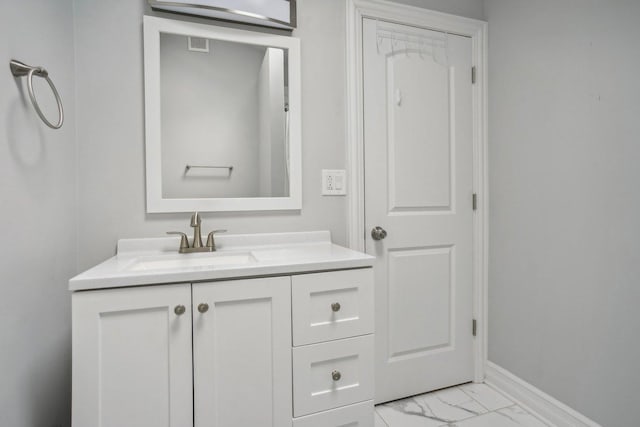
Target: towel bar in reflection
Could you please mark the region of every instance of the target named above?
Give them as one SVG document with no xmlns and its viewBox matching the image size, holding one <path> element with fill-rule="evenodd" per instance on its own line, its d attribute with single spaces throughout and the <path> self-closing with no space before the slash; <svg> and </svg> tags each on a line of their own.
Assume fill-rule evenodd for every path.
<svg viewBox="0 0 640 427">
<path fill-rule="evenodd" d="M 27 85 L 30 98 L 36 112 L 43 122 L 49 127 L 55 129 L 59 129 L 62 127 L 64 120 L 64 115 L 62 103 L 60 96 L 55 86 L 49 76 L 47 70 L 39 66 L 31 66 L 16 60 L 10 60 L 10 68 L 14 77 L 27 77 Z M 57 124 L 51 123 L 44 115 L 36 99 L 33 87 L 33 76 L 37 76 L 45 79 L 49 85 L 55 97 L 57 104 L 59 118 Z"/>
<path fill-rule="evenodd" d="M 185 175 L 188 172 L 192 169 L 200 168 L 205 169 L 227 169 L 230 176 L 232 172 L 234 167 L 232 166 L 225 166 L 205 165 L 191 165 L 187 164 L 185 167 Z"/>
</svg>

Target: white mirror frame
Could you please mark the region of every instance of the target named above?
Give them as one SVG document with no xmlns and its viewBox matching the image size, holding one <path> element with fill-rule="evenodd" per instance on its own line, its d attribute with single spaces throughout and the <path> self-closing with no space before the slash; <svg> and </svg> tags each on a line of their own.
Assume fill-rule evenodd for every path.
<svg viewBox="0 0 640 427">
<path fill-rule="evenodd" d="M 301 193 L 301 88 L 300 65 L 300 43 L 298 38 L 219 27 L 209 25 L 144 16 L 145 125 L 147 213 L 185 212 L 200 211 L 204 212 L 229 211 L 299 210 L 302 206 Z M 187 198 L 171 199 L 162 197 L 161 137 L 160 52 L 160 33 L 166 33 L 233 42 L 288 49 L 289 115 L 290 113 L 289 144 L 290 181 L 289 197 L 202 198 Z"/>
</svg>

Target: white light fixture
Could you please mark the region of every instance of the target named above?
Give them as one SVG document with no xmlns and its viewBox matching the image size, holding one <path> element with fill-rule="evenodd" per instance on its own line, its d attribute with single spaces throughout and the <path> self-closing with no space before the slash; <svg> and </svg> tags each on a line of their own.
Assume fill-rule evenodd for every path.
<svg viewBox="0 0 640 427">
<path fill-rule="evenodd" d="M 150 6 L 154 9 L 184 14 L 200 16 L 231 21 L 236 21 L 255 25 L 266 26 L 291 30 L 296 27 L 296 0 L 170 0 L 148 0 Z"/>
</svg>

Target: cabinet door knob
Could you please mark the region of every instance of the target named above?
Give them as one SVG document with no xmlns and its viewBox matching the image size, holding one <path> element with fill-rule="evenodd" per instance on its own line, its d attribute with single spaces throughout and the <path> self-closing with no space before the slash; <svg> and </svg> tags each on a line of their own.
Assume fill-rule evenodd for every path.
<svg viewBox="0 0 640 427">
<path fill-rule="evenodd" d="M 339 371 L 335 370 L 331 374 L 333 381 L 339 381 L 341 378 L 341 373 Z"/>
<path fill-rule="evenodd" d="M 200 313 L 206 313 L 209 309 L 209 305 L 206 303 L 200 303 L 197 308 Z"/>
<path fill-rule="evenodd" d="M 338 302 L 336 302 L 331 304 L 331 308 L 333 312 L 337 312 L 340 311 L 341 307 L 340 303 Z"/>
<path fill-rule="evenodd" d="M 177 305 L 174 309 L 175 314 L 178 315 L 183 315 L 186 311 L 186 309 L 184 305 Z"/>
</svg>

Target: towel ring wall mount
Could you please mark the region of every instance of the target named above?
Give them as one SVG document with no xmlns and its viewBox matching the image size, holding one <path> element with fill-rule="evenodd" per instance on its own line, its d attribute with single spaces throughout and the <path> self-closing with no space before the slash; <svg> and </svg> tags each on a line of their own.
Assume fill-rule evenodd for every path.
<svg viewBox="0 0 640 427">
<path fill-rule="evenodd" d="M 55 129 L 59 129 L 62 127 L 64 120 L 64 115 L 62 103 L 60 96 L 55 86 L 49 76 L 47 70 L 39 66 L 30 66 L 19 61 L 15 60 L 10 60 L 10 68 L 14 77 L 27 77 L 27 83 L 29 95 L 36 112 L 43 122 L 49 127 Z M 36 99 L 33 87 L 33 77 L 35 76 L 40 77 L 45 79 L 49 85 L 56 99 L 59 118 L 57 124 L 51 123 L 44 115 Z"/>
</svg>

